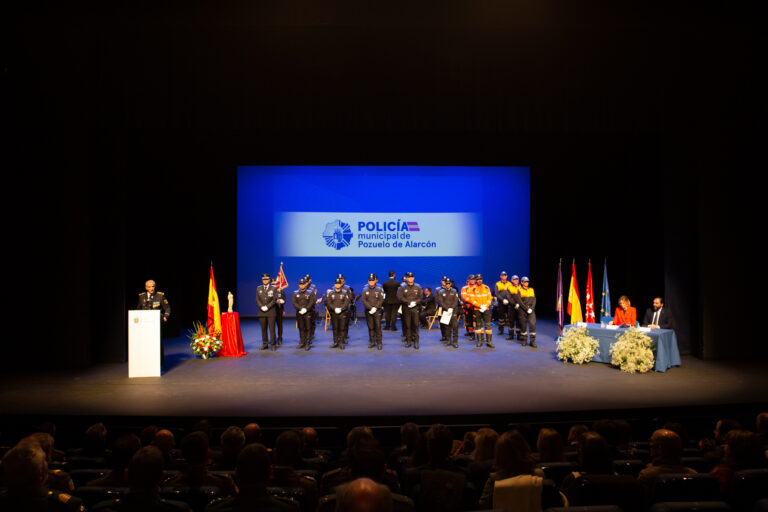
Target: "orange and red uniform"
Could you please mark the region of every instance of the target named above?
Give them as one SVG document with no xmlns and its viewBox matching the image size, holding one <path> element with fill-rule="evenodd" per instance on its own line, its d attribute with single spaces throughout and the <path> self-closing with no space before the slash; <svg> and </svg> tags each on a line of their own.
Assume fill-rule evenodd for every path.
<svg viewBox="0 0 768 512">
<path fill-rule="evenodd" d="M 483 305 L 486 306 L 486 309 L 490 309 L 490 306 L 493 298 L 490 289 L 487 285 L 483 284 L 481 285 L 474 285 L 472 292 L 472 303 L 475 310 L 479 310 Z"/>
</svg>

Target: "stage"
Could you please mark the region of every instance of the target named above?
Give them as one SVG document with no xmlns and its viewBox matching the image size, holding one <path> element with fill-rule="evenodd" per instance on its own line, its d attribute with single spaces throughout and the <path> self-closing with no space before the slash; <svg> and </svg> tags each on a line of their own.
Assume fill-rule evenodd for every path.
<svg viewBox="0 0 768 512">
<path fill-rule="evenodd" d="M 439 340 L 439 330 L 421 331 L 420 351 L 402 347 L 400 332 L 384 331 L 384 350 L 367 349 L 367 329 L 362 320 L 350 328 L 351 341 L 346 350 L 331 349 L 331 333 L 318 328 L 312 351 L 299 350 L 293 319 L 286 319 L 283 345 L 275 352 L 261 350 L 260 331 L 257 321 L 243 318 L 242 327 L 247 355 L 241 358 L 215 358 L 209 361 L 193 357 L 185 338 L 165 339 L 166 368 L 161 378 L 127 379 L 127 363 L 100 365 L 78 372 L 64 370 L 37 376 L 31 370 L 22 375 L 2 377 L 0 408 L 4 414 L 35 415 L 274 417 L 380 416 L 403 417 L 560 413 L 617 409 L 666 408 L 764 402 L 766 363 L 707 361 L 683 355 L 682 365 L 661 373 L 630 375 L 601 362 L 580 366 L 559 362 L 554 354 L 556 323 L 540 320 L 536 350 L 494 334 L 495 349 L 477 348 L 462 335 L 459 349 L 445 348 Z"/>
</svg>

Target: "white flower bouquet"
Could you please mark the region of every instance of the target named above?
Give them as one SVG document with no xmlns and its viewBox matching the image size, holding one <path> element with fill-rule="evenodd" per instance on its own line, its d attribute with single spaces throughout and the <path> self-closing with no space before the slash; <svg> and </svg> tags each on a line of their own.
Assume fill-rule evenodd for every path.
<svg viewBox="0 0 768 512">
<path fill-rule="evenodd" d="M 633 327 L 619 337 L 617 342 L 610 348 L 611 364 L 618 367 L 623 371 L 629 373 L 644 373 L 649 371 L 654 368 L 655 358 L 653 351 L 654 345 L 652 340 L 648 335 L 634 328 Z"/>
<path fill-rule="evenodd" d="M 583 364 L 592 360 L 595 355 L 599 353 L 598 347 L 600 343 L 594 338 L 589 336 L 586 327 L 572 327 L 565 333 L 557 343 L 557 357 L 565 362 L 569 360 L 576 364 Z"/>
</svg>

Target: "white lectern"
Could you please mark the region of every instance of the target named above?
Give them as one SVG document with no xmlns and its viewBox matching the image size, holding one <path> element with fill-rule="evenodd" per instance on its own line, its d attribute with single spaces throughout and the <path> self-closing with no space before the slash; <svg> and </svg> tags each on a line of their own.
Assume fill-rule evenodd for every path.
<svg viewBox="0 0 768 512">
<path fill-rule="evenodd" d="M 161 377 L 161 338 L 160 325 L 161 319 L 159 310 L 129 310 L 128 315 L 128 364 L 129 378 L 140 377 Z"/>
</svg>

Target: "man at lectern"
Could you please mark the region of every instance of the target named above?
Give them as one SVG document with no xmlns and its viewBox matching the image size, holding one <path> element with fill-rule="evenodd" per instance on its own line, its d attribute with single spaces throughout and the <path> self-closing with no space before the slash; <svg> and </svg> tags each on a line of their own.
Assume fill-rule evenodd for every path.
<svg viewBox="0 0 768 512">
<path fill-rule="evenodd" d="M 262 285 L 257 288 L 256 302 L 260 309 L 258 316 L 262 332 L 262 350 L 267 350 L 271 345 L 272 350 L 276 350 L 275 322 L 276 316 L 276 306 L 279 294 L 277 288 L 271 284 L 271 278 L 270 274 L 262 274 Z"/>
<path fill-rule="evenodd" d="M 162 310 L 161 314 L 163 322 L 167 322 L 168 318 L 170 315 L 170 307 L 168 301 L 163 292 L 157 291 L 155 281 L 151 280 L 145 281 L 145 287 L 146 291 L 139 294 L 137 310 Z"/>
</svg>

